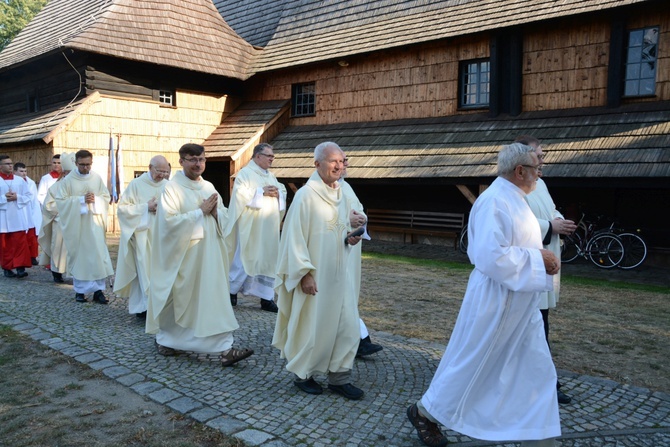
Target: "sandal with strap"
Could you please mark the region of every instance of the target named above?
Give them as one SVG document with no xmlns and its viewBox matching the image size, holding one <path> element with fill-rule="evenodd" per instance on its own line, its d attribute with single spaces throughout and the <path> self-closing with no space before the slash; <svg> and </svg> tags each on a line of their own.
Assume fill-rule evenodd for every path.
<svg viewBox="0 0 670 447">
<path fill-rule="evenodd" d="M 408 418 L 414 427 L 416 428 L 419 439 L 427 446 L 432 447 L 443 447 L 448 444 L 448 440 L 441 432 L 437 424 L 431 421 L 419 413 L 417 405 L 413 404 L 408 408 L 407 413 Z"/>
<path fill-rule="evenodd" d="M 162 355 L 163 356 L 175 356 L 179 354 L 179 351 L 176 350 L 172 348 L 158 344 L 155 340 L 155 345 L 157 349 L 158 354 Z"/>
<path fill-rule="evenodd" d="M 255 352 L 251 349 L 246 348 L 244 349 L 238 349 L 232 348 L 225 354 L 221 354 L 221 365 L 225 367 L 230 366 L 252 355 Z"/>
</svg>

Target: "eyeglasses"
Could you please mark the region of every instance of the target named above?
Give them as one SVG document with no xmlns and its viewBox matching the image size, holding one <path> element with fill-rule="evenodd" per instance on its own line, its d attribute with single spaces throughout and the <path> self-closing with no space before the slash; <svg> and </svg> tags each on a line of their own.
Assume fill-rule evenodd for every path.
<svg viewBox="0 0 670 447">
<path fill-rule="evenodd" d="M 182 158 L 182 160 L 193 164 L 202 163 L 202 164 L 206 163 L 206 158 L 204 157 L 194 157 L 192 158 Z"/>
<path fill-rule="evenodd" d="M 269 159 L 274 159 L 275 157 L 275 155 L 274 154 L 270 154 L 260 153 L 258 154 L 266 157 Z"/>
<path fill-rule="evenodd" d="M 540 171 L 542 166 L 541 164 L 535 165 L 527 165 L 523 164 L 519 166 L 535 169 L 534 170 L 537 172 L 539 172 Z"/>
<path fill-rule="evenodd" d="M 151 169 L 152 169 L 157 173 L 161 175 L 168 175 L 172 172 L 171 171 L 159 170 L 152 166 Z"/>
</svg>

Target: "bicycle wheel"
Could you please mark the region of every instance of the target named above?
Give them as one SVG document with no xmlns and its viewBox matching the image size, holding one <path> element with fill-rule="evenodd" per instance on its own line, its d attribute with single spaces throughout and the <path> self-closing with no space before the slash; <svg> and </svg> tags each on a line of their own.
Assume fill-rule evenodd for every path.
<svg viewBox="0 0 670 447">
<path fill-rule="evenodd" d="M 467 254 L 468 241 L 467 230 L 467 226 L 464 226 L 460 234 L 458 244 L 458 248 L 461 253 L 466 254 Z"/>
<path fill-rule="evenodd" d="M 561 263 L 569 263 L 575 260 L 579 255 L 579 249 L 582 245 L 582 239 L 580 235 L 576 233 L 565 236 L 562 242 L 561 249 Z"/>
<path fill-rule="evenodd" d="M 623 258 L 624 250 L 622 242 L 615 234 L 609 233 L 605 233 L 597 235 L 588 242 L 586 250 L 587 256 L 596 266 L 607 269 L 617 266 Z"/>
<path fill-rule="evenodd" d="M 642 264 L 646 258 L 647 254 L 647 248 L 643 239 L 638 235 L 631 233 L 623 233 L 618 235 L 623 245 L 624 251 L 624 255 L 622 261 L 616 266 L 623 269 L 632 269 Z"/>
</svg>

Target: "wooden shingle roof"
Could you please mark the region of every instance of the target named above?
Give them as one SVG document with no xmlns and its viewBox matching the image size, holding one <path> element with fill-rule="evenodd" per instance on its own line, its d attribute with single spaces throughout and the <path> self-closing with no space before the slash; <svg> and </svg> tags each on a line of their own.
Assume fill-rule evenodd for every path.
<svg viewBox="0 0 670 447">
<path fill-rule="evenodd" d="M 288 112 L 289 100 L 278 100 L 276 101 L 261 101 L 244 103 L 228 116 L 221 123 L 203 144 L 208 157 L 223 157 L 235 160 L 246 151 L 255 145 L 258 138 L 283 114 Z"/>
<path fill-rule="evenodd" d="M 131 60 L 168 66 L 239 79 L 247 79 L 249 72 L 248 68 L 256 50 L 239 36 L 226 24 L 210 0 L 51 0 L 18 36 L 0 54 L 0 69 L 24 62 L 39 56 L 67 48 L 86 51 Z"/>
<path fill-rule="evenodd" d="M 37 140 L 41 140 L 45 143 L 50 143 L 58 133 L 66 129 L 69 124 L 79 116 L 92 104 L 99 100 L 100 96 L 98 92 L 94 93 L 84 98 L 82 98 L 65 107 L 60 107 L 47 110 L 42 110 L 37 113 L 20 115 L 0 116 L 0 145 L 22 143 Z"/>
<path fill-rule="evenodd" d="M 396 0 L 297 0 L 287 1 L 265 0 L 215 0 L 215 4 L 228 24 L 246 38 L 261 32 L 263 37 L 253 42 L 265 47 L 252 69 L 257 72 L 272 70 L 436 40 L 519 25 L 525 25 L 572 15 L 605 10 L 641 2 L 646 0 Z"/>
<path fill-rule="evenodd" d="M 363 179 L 454 179 L 494 177 L 496 173 L 496 157 L 501 145 L 510 143 L 521 134 L 530 134 L 540 139 L 547 153 L 545 175 L 554 178 L 670 178 L 670 102 L 632 105 L 616 110 L 601 108 L 525 113 L 517 117 L 490 118 L 484 114 L 438 118 L 316 126 L 295 126 L 287 128 L 272 142 L 277 156 L 273 164 L 273 171 L 279 179 L 306 179 L 313 171 L 313 148 L 323 141 L 334 141 L 342 147 L 350 160 L 349 177 Z"/>
</svg>

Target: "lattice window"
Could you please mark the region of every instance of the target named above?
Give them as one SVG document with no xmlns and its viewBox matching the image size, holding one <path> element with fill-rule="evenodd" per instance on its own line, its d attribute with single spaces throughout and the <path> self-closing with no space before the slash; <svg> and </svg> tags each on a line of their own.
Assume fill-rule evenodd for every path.
<svg viewBox="0 0 670 447">
<path fill-rule="evenodd" d="M 649 96 L 655 94 L 658 50 L 659 27 L 651 27 L 647 28 L 639 29 L 629 31 L 625 57 L 625 69 L 624 96 L 628 97 L 635 96 Z"/>
<path fill-rule="evenodd" d="M 294 84 L 292 90 L 292 117 L 307 116 L 311 116 L 315 115 L 315 83 L 307 83 L 305 84 Z"/>
<path fill-rule="evenodd" d="M 490 83 L 490 59 L 480 59 L 482 60 L 465 61 L 461 63 L 460 77 L 459 82 L 460 89 L 459 102 L 459 107 L 486 107 L 489 105 Z"/>
</svg>

